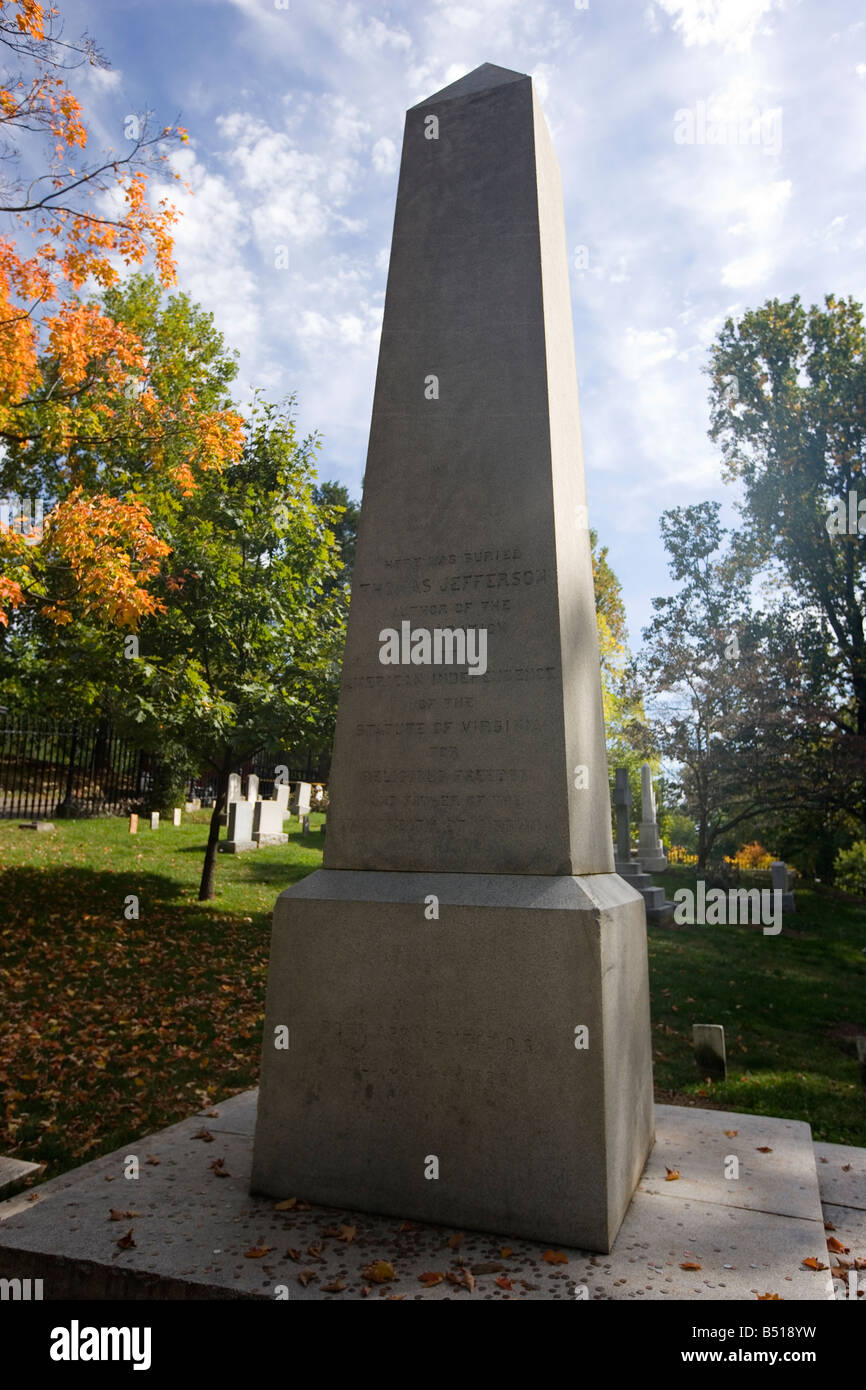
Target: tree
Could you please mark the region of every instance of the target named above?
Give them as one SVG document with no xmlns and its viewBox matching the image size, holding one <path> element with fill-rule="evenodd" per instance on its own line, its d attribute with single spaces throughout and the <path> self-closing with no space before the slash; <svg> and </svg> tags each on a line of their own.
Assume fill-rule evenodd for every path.
<svg viewBox="0 0 866 1390">
<path fill-rule="evenodd" d="M 126 153 L 110 151 L 89 160 L 82 108 L 63 75 L 82 63 L 107 65 L 90 41 L 66 42 L 58 27 L 57 11 L 30 0 L 0 0 L 0 42 L 20 67 L 6 70 L 0 83 L 0 153 L 7 166 L 0 181 L 0 208 L 15 225 L 19 241 L 0 235 L 0 442 L 4 447 L 0 486 L 30 496 L 38 481 L 34 458 L 53 456 L 57 486 L 44 528 L 35 535 L 0 526 L 0 624 L 8 623 L 9 611 L 30 604 L 59 624 L 71 621 L 70 608 L 52 593 L 53 576 L 63 571 L 83 604 L 102 621 L 129 627 L 156 609 L 152 587 L 163 553 L 145 498 L 112 468 L 134 441 L 147 441 L 151 469 L 166 472 L 182 491 L 194 489 L 202 473 L 237 458 L 241 445 L 242 419 L 230 408 L 203 409 L 192 392 L 177 398 L 169 410 L 154 389 L 149 358 L 134 329 L 93 298 L 85 303 L 77 293 L 89 279 L 106 292 L 119 283 L 118 260 L 129 268 L 153 254 L 161 283 L 174 282 L 170 229 L 178 211 L 164 198 L 152 209 L 146 198 L 151 171 L 165 164 L 172 141 L 187 139 L 181 127 L 151 127 L 149 116 L 133 117 Z M 26 141 L 26 161 L 14 142 Z"/>
<path fill-rule="evenodd" d="M 226 804 L 229 774 L 264 746 L 276 747 L 329 733 L 336 702 L 336 680 L 345 632 L 346 590 L 332 583 L 341 564 L 334 532 L 340 513 L 315 504 L 313 460 L 318 439 L 296 440 L 292 398 L 282 406 L 254 401 L 242 458 L 234 467 L 207 475 L 180 507 L 167 495 L 157 517 L 158 529 L 171 545 L 156 587 L 164 605 L 141 623 L 138 660 L 118 661 L 115 685 L 147 738 L 185 748 L 198 765 L 214 769 L 217 787 L 199 893 L 200 900 L 213 899 L 220 818 Z"/>
<path fill-rule="evenodd" d="M 205 428 L 216 412 L 230 409 L 229 390 L 237 371 L 236 357 L 227 348 L 211 317 L 182 294 L 165 295 L 155 276 L 139 274 L 103 293 L 101 307 L 124 332 L 136 336 L 146 357 L 149 388 L 161 417 L 179 420 L 177 427 L 156 443 L 130 426 L 124 440 L 95 441 L 77 456 L 78 486 L 93 515 L 90 542 L 99 543 L 100 508 L 117 495 L 130 500 L 137 516 L 147 516 L 147 538 L 153 554 L 146 562 L 138 561 L 127 534 L 121 536 L 131 567 L 110 576 L 106 557 L 94 568 L 88 546 L 79 554 L 68 511 L 60 510 L 58 523 L 42 538 L 39 558 L 30 564 L 30 602 L 16 610 L 6 630 L 0 626 L 0 700 L 54 715 L 105 707 L 117 670 L 117 653 L 123 649 L 124 633 L 134 631 L 143 614 L 159 612 L 166 601 L 155 582 L 169 550 L 168 531 L 160 518 L 180 512 L 192 491 L 183 473 L 193 455 L 196 430 L 187 428 L 196 409 Z M 26 452 L 26 465 L 33 487 L 46 496 L 64 499 L 70 491 L 67 455 L 44 439 L 34 440 Z M 89 396 L 95 408 L 110 391 L 110 387 L 95 381 Z M 0 461 L 0 479 L 13 475 L 21 459 Z M 129 583 L 143 591 L 127 603 Z"/>
<path fill-rule="evenodd" d="M 746 572 L 719 519 L 720 504 L 708 502 L 663 512 L 660 530 L 670 557 L 671 576 L 682 585 L 673 596 L 652 599 L 656 616 L 645 630 L 641 665 L 653 703 L 653 731 L 664 756 L 679 767 L 678 782 L 686 810 L 697 825 L 697 851 L 701 868 L 721 836 L 789 804 L 793 786 L 815 798 L 821 789 L 814 781 L 816 762 L 808 756 L 815 731 L 799 722 L 789 697 L 792 678 L 796 679 L 796 656 L 785 647 L 783 623 L 753 611 Z"/>
<path fill-rule="evenodd" d="M 772 299 L 737 322 L 728 318 L 712 350 L 709 371 L 711 378 L 712 438 L 721 444 L 728 479 L 739 479 L 744 487 L 742 548 L 756 569 L 768 565 L 775 570 L 775 583 L 787 586 L 801 615 L 796 634 L 805 647 L 804 664 L 813 667 L 811 687 L 816 717 L 829 721 L 845 740 L 848 763 L 856 762 L 862 778 L 866 770 L 866 644 L 863 615 L 866 586 L 861 534 L 866 530 L 866 516 L 858 527 L 857 490 L 862 484 L 866 450 L 866 347 L 861 304 L 827 295 L 823 307 L 803 308 L 797 295 L 787 302 Z M 847 526 L 850 492 L 855 493 L 853 534 Z M 859 794 L 861 819 L 866 813 L 862 789 Z"/>
</svg>

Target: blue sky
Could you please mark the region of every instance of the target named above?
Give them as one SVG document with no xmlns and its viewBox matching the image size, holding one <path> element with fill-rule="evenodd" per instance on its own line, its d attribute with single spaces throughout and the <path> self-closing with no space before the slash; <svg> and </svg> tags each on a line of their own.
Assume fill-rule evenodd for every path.
<svg viewBox="0 0 866 1390">
<path fill-rule="evenodd" d="M 587 0 L 464 0 L 460 3 L 341 4 L 315 0 L 61 0 L 69 35 L 87 28 L 112 63 L 111 72 L 86 71 L 75 79 L 95 143 L 121 144 L 125 115 L 150 107 L 164 124 L 179 118 L 191 137 L 174 161 L 194 196 L 169 190 L 185 213 L 176 235 L 180 287 L 208 309 L 240 357 L 242 391 L 256 384 L 272 397 L 297 392 L 301 430 L 322 432 L 321 475 L 342 480 L 357 497 L 364 467 L 405 109 L 485 61 L 533 74 L 562 169 L 590 515 L 624 588 L 633 646 L 649 616 L 651 595 L 670 590 L 657 521 L 663 509 L 712 497 L 723 499 L 731 522 L 733 493 L 721 483 L 718 453 L 707 438 L 706 349 L 725 318 L 774 296 L 817 302 L 828 292 L 866 298 L 866 10 L 841 0 Z M 276 268 L 280 247 L 288 249 L 288 269 Z"/>
</svg>

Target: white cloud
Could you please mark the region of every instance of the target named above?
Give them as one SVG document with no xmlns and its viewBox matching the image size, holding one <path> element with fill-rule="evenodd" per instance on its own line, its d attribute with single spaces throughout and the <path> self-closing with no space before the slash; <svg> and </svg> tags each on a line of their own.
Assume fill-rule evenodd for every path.
<svg viewBox="0 0 866 1390">
<path fill-rule="evenodd" d="M 657 0 L 662 9 L 673 18 L 675 30 L 680 33 L 686 47 L 718 44 L 727 50 L 748 51 L 757 32 L 770 32 L 762 21 L 780 0 Z"/>
<path fill-rule="evenodd" d="M 723 266 L 721 278 L 723 284 L 732 288 L 738 289 L 757 285 L 766 280 L 770 272 L 772 264 L 769 254 L 764 250 L 757 250 L 749 254 L 732 261 Z"/>
<path fill-rule="evenodd" d="M 398 156 L 396 144 L 388 136 L 383 136 L 372 146 L 372 164 L 377 173 L 388 174 L 392 172 L 397 168 Z"/>
</svg>

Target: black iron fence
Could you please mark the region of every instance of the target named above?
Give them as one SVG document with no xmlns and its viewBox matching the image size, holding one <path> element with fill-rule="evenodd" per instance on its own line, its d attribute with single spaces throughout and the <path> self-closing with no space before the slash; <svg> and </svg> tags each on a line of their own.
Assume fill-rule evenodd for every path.
<svg viewBox="0 0 866 1390">
<path fill-rule="evenodd" d="M 7 711 L 0 711 L 0 814 L 1 818 L 83 816 L 105 814 L 124 814 L 138 806 L 147 795 L 152 782 L 154 760 L 119 736 L 107 721 L 73 721 L 69 723 L 15 716 Z"/>
</svg>

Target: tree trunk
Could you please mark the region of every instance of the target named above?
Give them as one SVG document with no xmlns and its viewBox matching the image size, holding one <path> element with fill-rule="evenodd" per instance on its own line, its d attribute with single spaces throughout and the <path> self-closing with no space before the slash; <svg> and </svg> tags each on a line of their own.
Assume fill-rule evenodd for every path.
<svg viewBox="0 0 866 1390">
<path fill-rule="evenodd" d="M 230 764 L 227 760 L 218 774 L 215 800 L 210 823 L 208 840 L 198 895 L 198 901 L 209 901 L 215 898 L 215 867 L 217 857 L 221 815 L 226 803 Z"/>
</svg>

